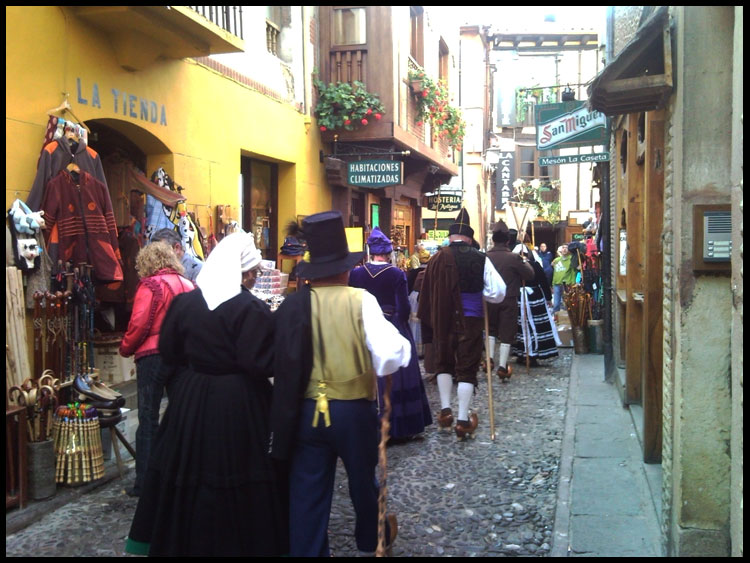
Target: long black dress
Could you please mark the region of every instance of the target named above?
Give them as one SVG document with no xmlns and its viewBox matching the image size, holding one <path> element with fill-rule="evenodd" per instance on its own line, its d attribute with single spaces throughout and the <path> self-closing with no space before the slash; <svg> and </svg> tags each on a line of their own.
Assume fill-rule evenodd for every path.
<svg viewBox="0 0 750 563">
<path fill-rule="evenodd" d="M 127 551 L 162 556 L 272 556 L 287 553 L 286 483 L 276 473 L 268 454 L 272 364 L 273 358 L 273 324 L 269 307 L 243 288 L 241 293 L 210 312 L 200 289 L 176 297 L 166 315 L 160 334 L 160 351 L 164 362 L 173 368 L 167 383 L 169 403 L 158 431 L 143 489 L 130 530 Z"/>
</svg>

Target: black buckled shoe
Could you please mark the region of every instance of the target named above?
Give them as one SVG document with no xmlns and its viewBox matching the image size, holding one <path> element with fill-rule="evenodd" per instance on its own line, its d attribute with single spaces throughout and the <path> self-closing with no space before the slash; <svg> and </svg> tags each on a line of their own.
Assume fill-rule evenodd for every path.
<svg viewBox="0 0 750 563">
<path fill-rule="evenodd" d="M 438 425 L 440 430 L 450 431 L 453 423 L 453 419 L 452 410 L 449 408 L 445 408 L 438 414 L 437 419 Z"/>
<path fill-rule="evenodd" d="M 106 396 L 92 388 L 90 384 L 90 379 L 87 380 L 84 376 L 79 375 L 74 378 L 73 387 L 79 394 L 91 399 L 92 401 L 99 402 L 108 402 L 114 399 L 114 397 Z"/>
<path fill-rule="evenodd" d="M 85 402 L 100 411 L 107 411 L 118 410 L 125 405 L 125 397 L 119 397 L 115 399 L 108 401 L 92 401 L 88 400 Z"/>
<path fill-rule="evenodd" d="M 478 417 L 476 413 L 473 413 L 469 416 L 470 420 L 466 421 L 458 420 L 455 427 L 456 435 L 459 441 L 461 441 L 468 437 L 473 439 L 478 425 Z"/>
</svg>

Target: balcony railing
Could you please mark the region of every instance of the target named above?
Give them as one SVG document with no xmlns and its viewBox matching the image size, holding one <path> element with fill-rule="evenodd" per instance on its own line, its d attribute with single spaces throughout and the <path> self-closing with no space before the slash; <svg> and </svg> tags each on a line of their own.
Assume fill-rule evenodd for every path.
<svg viewBox="0 0 750 563">
<path fill-rule="evenodd" d="M 366 84 L 367 66 L 367 52 L 366 48 L 358 48 L 332 47 L 330 54 L 330 82 L 348 82 L 359 81 Z"/>
<path fill-rule="evenodd" d="M 242 16 L 242 6 L 188 6 L 190 8 L 221 28 L 241 39 L 244 39 L 243 35 Z"/>
</svg>

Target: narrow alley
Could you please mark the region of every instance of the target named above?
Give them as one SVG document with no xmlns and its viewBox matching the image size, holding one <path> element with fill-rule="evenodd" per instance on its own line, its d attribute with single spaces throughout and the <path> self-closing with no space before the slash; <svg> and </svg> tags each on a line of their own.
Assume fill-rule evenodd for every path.
<svg viewBox="0 0 750 563">
<path fill-rule="evenodd" d="M 490 440 L 486 380 L 482 377 L 473 404 L 481 420 L 476 439 L 457 443 L 455 435 L 439 431 L 434 423 L 421 438 L 388 446 L 388 511 L 398 514 L 399 530 L 393 556 L 495 557 L 500 556 L 659 556 L 658 530 L 638 453 L 637 442 L 628 412 L 616 405 L 616 389 L 603 381 L 602 355 L 575 356 L 571 348 L 561 348 L 559 357 L 527 372 L 525 366 L 515 365 L 516 370 L 508 385 L 494 381 L 495 441 Z M 89 484 L 84 492 L 62 486 L 54 498 L 6 515 L 6 556 L 128 556 L 123 549 L 137 500 L 124 494 L 133 479 L 132 459 L 125 479 L 119 479 L 113 457 L 107 470 L 109 481 L 97 487 Z M 329 530 L 332 553 L 336 558 L 358 555 L 353 539 L 353 515 L 343 466 L 339 464 Z M 435 411 L 439 402 L 435 383 L 425 382 L 431 405 Z M 604 469 L 605 474 L 591 475 L 594 465 Z M 35 512 L 40 518 L 19 529 Z M 126 435 L 134 432 L 132 425 L 126 427 Z M 51 509 L 52 500 L 61 506 Z M 603 406 L 596 410 L 599 397 Z"/>
</svg>

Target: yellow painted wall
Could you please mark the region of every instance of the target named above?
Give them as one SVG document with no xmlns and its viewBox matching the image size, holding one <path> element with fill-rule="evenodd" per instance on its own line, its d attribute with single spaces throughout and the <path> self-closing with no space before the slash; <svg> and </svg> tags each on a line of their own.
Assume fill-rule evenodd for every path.
<svg viewBox="0 0 750 563">
<path fill-rule="evenodd" d="M 15 198 L 25 199 L 32 184 L 48 118 L 46 111 L 59 105 L 66 91 L 75 116 L 82 121 L 102 120 L 134 141 L 147 154 L 148 176 L 160 165 L 185 189 L 189 209 L 197 212 L 200 223 L 208 228 L 208 213 L 216 205 L 232 205 L 239 219 L 239 180 L 241 155 L 279 163 L 279 229 L 291 218 L 331 209 L 331 199 L 323 167 L 319 161 L 320 139 L 310 120 L 291 105 L 268 97 L 191 59 L 177 60 L 160 59 L 142 71 L 130 72 L 120 67 L 106 34 L 76 17 L 70 8 L 43 6 L 20 7 L 6 6 L 6 209 Z M 123 114 L 123 94 L 136 97 L 132 117 L 129 97 Z M 143 99 L 148 109 L 145 119 L 140 114 Z M 98 91 L 100 104 L 94 104 L 95 87 Z M 151 111 L 157 107 L 155 124 Z M 163 109 L 166 125 L 161 122 Z"/>
</svg>

